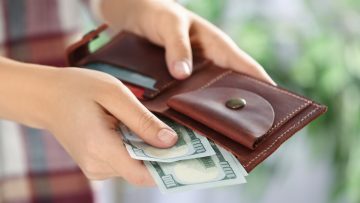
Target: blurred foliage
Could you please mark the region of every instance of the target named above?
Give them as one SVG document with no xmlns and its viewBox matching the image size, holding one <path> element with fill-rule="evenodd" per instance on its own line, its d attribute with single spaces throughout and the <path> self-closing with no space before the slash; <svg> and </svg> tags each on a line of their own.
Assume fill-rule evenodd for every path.
<svg viewBox="0 0 360 203">
<path fill-rule="evenodd" d="M 280 85 L 301 93 L 322 103 L 326 104 L 329 108 L 327 113 L 308 127 L 310 138 L 313 144 L 314 154 L 329 154 L 332 158 L 335 174 L 332 196 L 328 199 L 337 202 L 345 196 L 349 201 L 360 202 L 360 60 L 360 1 L 356 0 L 318 1 L 301 1 L 305 11 L 294 23 L 290 20 L 279 19 L 275 21 L 277 13 L 272 14 L 275 18 L 263 14 L 261 9 L 246 13 L 251 16 L 240 15 L 236 17 L 230 17 L 226 14 L 231 8 L 234 1 L 214 0 L 210 1 L 202 0 L 184 1 L 188 7 L 221 27 L 225 22 L 234 22 L 225 31 L 246 51 L 263 65 L 271 75 Z M 255 1 L 260 5 L 264 1 Z"/>
<path fill-rule="evenodd" d="M 209 2 L 208 0 L 202 0 L 190 1 L 184 0 L 179 2 L 186 4 L 188 9 L 195 11 L 196 11 L 196 13 L 213 22 L 214 23 L 218 23 L 224 8 L 224 2 L 226 1 L 217 1 L 219 0 Z"/>
</svg>

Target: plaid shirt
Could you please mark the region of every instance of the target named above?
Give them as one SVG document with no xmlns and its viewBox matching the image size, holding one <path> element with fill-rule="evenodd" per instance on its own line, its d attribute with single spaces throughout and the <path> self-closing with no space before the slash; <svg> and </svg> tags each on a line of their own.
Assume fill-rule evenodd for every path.
<svg viewBox="0 0 360 203">
<path fill-rule="evenodd" d="M 75 203 L 92 202 L 93 198 L 89 183 L 80 170 L 54 138 L 47 132 L 34 129 L 8 121 L 0 121 L 0 203 L 58 202 Z M 60 66 L 65 65 L 65 48 L 69 41 L 82 25 L 78 10 L 84 10 L 80 1 L 68 0 L 0 0 L 0 54 L 20 61 L 51 65 Z"/>
</svg>

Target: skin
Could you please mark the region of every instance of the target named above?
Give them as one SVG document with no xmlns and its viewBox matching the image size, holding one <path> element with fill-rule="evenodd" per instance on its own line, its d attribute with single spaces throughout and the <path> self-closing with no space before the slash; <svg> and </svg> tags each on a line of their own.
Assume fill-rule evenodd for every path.
<svg viewBox="0 0 360 203">
<path fill-rule="evenodd" d="M 177 142 L 177 135 L 172 129 L 158 119 L 142 105 L 135 97 L 119 80 L 105 73 L 73 67 L 62 69 L 34 64 L 27 64 L 0 57 L 0 118 L 11 120 L 33 127 L 50 131 L 81 168 L 87 178 L 96 180 L 114 177 L 121 177 L 132 184 L 142 186 L 152 186 L 156 184 L 142 162 L 130 158 L 118 134 L 114 129 L 120 120 L 151 145 L 162 148 L 170 147 Z M 225 67 L 239 72 L 243 72 L 272 84 L 276 85 L 258 63 L 239 48 L 230 38 L 217 28 L 197 15 L 192 13 L 173 1 L 167 0 L 105 0 L 95 3 L 102 19 L 117 31 L 126 30 L 142 36 L 157 44 L 165 47 L 169 72 L 177 79 L 185 79 L 191 75 L 192 67 L 192 59 L 191 46 L 200 47 L 205 56 L 221 67 Z"/>
</svg>

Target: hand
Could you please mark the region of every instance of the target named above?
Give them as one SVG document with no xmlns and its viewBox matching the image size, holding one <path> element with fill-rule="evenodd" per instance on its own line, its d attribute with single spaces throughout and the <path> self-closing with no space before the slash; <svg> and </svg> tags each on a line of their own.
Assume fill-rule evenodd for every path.
<svg viewBox="0 0 360 203">
<path fill-rule="evenodd" d="M 100 5 L 100 12 L 105 21 L 112 27 L 117 30 L 126 30 L 147 38 L 151 41 L 166 48 L 166 59 L 169 71 L 176 79 L 183 79 L 189 76 L 192 70 L 192 52 L 191 45 L 195 45 L 200 47 L 205 57 L 212 60 L 216 64 L 221 67 L 229 68 L 239 72 L 242 72 L 272 84 L 275 85 L 275 83 L 258 63 L 247 54 L 238 48 L 236 44 L 225 34 L 213 25 L 195 14 L 187 10 L 180 5 L 173 1 L 167 0 L 103 0 Z"/>
<path fill-rule="evenodd" d="M 63 70 L 58 70 L 56 76 L 59 83 L 55 86 L 53 92 L 56 92 L 53 107 L 48 120 L 55 121 L 48 128 L 77 162 L 89 179 L 102 179 L 112 177 L 121 176 L 129 182 L 138 185 L 154 185 L 153 179 L 141 161 L 134 160 L 130 157 L 123 144 L 119 134 L 115 129 L 119 120 L 129 127 L 147 142 L 154 146 L 164 148 L 175 144 L 177 137 L 176 133 L 148 111 L 122 83 L 111 76 L 97 72 L 79 69 L 75 68 Z"/>
<path fill-rule="evenodd" d="M 87 177 L 91 179 L 103 179 L 113 177 L 122 177 L 129 182 L 138 185 L 154 185 L 153 179 L 142 162 L 130 158 L 122 142 L 120 135 L 115 130 L 119 120 L 129 127 L 147 142 L 160 148 L 169 147 L 177 141 L 176 133 L 147 110 L 121 82 L 112 76 L 100 72 L 76 68 L 68 68 L 62 69 L 12 62 L 8 59 L 4 65 L 0 57 L 1 68 L 0 73 L 0 91 L 3 96 L 0 100 L 0 118 L 14 120 L 35 127 L 49 130 L 78 164 Z"/>
</svg>

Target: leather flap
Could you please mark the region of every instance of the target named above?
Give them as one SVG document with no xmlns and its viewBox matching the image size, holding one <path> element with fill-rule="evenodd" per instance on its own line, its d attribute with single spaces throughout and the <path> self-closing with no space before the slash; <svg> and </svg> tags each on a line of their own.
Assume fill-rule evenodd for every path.
<svg viewBox="0 0 360 203">
<path fill-rule="evenodd" d="M 251 149 L 254 149 L 257 141 L 272 127 L 275 117 L 274 110 L 269 102 L 262 97 L 254 93 L 242 89 L 229 87 L 209 87 L 198 90 L 180 94 L 169 99 L 167 103 L 171 108 L 188 116 L 208 126 L 231 139 Z M 247 102 L 242 108 L 236 109 L 229 108 L 226 104 L 230 99 L 243 99 Z"/>
<path fill-rule="evenodd" d="M 173 85 L 178 81 L 171 76 L 166 65 L 165 54 L 165 50 L 161 47 L 149 42 L 145 39 L 133 34 L 122 32 L 115 37 L 108 43 L 93 53 L 82 59 L 78 65 L 83 65 L 91 63 L 103 63 L 112 65 L 119 68 L 126 69 L 136 72 L 153 79 L 156 81 L 154 86 L 157 91 L 147 91 L 144 96 L 148 98 L 153 98 L 167 88 Z M 207 61 L 200 57 L 194 57 L 194 71 L 200 68 L 203 63 L 204 65 Z M 193 52 L 198 54 L 196 50 L 193 50 Z"/>
</svg>

